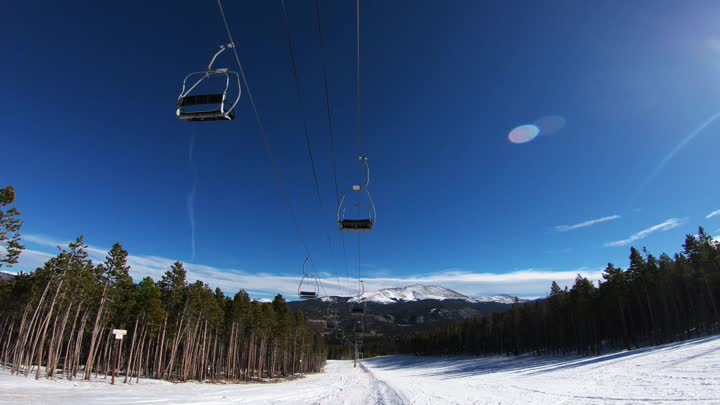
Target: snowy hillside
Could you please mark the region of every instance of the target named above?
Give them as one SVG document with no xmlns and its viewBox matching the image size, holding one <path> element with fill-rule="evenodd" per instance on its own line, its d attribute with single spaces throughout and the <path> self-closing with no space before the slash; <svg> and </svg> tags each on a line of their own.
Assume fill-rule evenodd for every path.
<svg viewBox="0 0 720 405">
<path fill-rule="evenodd" d="M 502 295 L 488 296 L 475 298 L 476 302 L 493 302 L 507 304 L 511 304 L 515 303 L 515 296 L 504 294 L 500 294 Z M 518 302 L 523 303 L 530 300 L 518 298 Z"/>
<path fill-rule="evenodd" d="M 430 285 L 432 286 L 414 285 L 401 288 L 390 288 L 366 292 L 364 294 L 354 296 L 347 301 L 350 302 L 363 302 L 385 304 L 426 300 L 464 300 L 470 302 L 476 302 L 474 299 L 449 289 L 440 286 Z"/>
<path fill-rule="evenodd" d="M 633 404 L 720 404 L 720 337 L 701 339 L 592 357 L 563 356 L 437 357 L 389 356 L 365 360 L 355 369 L 351 361 L 329 361 L 325 372 L 277 384 L 227 384 L 171 383 L 162 381 L 141 379 L 139 383 L 111 385 L 100 376 L 93 381 L 39 380 L 10 375 L 8 368 L 0 368 L 0 404 L 64 404 L 69 403 L 106 404 L 330 404 L 417 404 L 542 405 L 559 404 L 588 405 Z"/>
<path fill-rule="evenodd" d="M 475 298 L 470 297 L 441 286 L 433 285 L 426 286 L 417 284 L 400 288 L 390 288 L 373 291 L 368 291 L 361 295 L 356 295 L 350 298 L 347 302 L 363 302 L 381 304 L 388 304 L 402 302 L 411 302 L 425 300 L 461 300 L 473 303 L 479 303 L 492 302 L 504 304 L 511 304 L 515 302 L 515 297 L 510 295 L 505 294 Z M 527 302 L 528 300 L 519 298 L 519 302 Z M 332 300 L 331 297 L 325 300 Z"/>
</svg>

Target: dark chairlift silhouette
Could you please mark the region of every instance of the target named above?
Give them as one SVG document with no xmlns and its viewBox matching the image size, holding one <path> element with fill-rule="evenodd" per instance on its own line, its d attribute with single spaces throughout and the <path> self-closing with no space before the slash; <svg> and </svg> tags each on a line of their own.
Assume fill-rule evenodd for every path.
<svg viewBox="0 0 720 405">
<path fill-rule="evenodd" d="M 235 44 L 221 45 L 218 51 L 213 56 L 206 71 L 193 72 L 187 75 L 183 81 L 182 90 L 178 98 L 176 114 L 177 118 L 183 121 L 195 121 L 193 122 L 228 120 L 233 120 L 235 116 L 234 110 L 241 96 L 242 90 L 238 73 L 227 68 L 214 69 L 212 65 L 220 54 L 229 48 L 233 48 Z M 237 96 L 233 99 L 228 99 L 230 93 L 231 98 L 236 92 Z"/>
<path fill-rule="evenodd" d="M 337 219 L 341 232 L 372 232 L 375 222 L 376 212 L 373 200 L 367 188 L 370 180 L 369 167 L 367 161 L 367 157 L 360 156 L 358 160 L 362 161 L 365 167 L 366 180 L 364 185 L 353 185 L 351 191 L 355 193 L 366 194 L 369 203 L 370 211 L 367 217 L 357 218 L 346 218 L 343 205 L 348 192 L 344 192 L 340 200 L 337 212 Z"/>
<path fill-rule="evenodd" d="M 333 330 L 337 328 L 338 326 L 338 322 L 336 314 L 332 313 L 331 308 L 331 304 L 329 304 L 327 309 L 327 313 L 324 317 L 325 323 L 326 328 L 329 330 Z"/>
<path fill-rule="evenodd" d="M 356 316 L 364 316 L 366 312 L 367 306 L 364 301 L 357 301 L 351 303 L 350 312 L 351 310 L 351 315 Z M 364 290 L 364 282 L 360 280 L 361 286 L 361 293 L 358 298 L 358 300 L 363 300 Z"/>
<path fill-rule="evenodd" d="M 303 276 L 299 284 L 298 289 L 298 295 L 300 299 L 307 300 L 317 299 L 319 295 L 319 282 L 316 276 L 311 274 L 307 274 L 306 267 L 309 257 L 306 257 L 303 266 Z"/>
<path fill-rule="evenodd" d="M 362 321 L 357 321 L 354 328 L 354 331 L 356 335 L 362 335 L 364 332 L 364 325 Z"/>
</svg>

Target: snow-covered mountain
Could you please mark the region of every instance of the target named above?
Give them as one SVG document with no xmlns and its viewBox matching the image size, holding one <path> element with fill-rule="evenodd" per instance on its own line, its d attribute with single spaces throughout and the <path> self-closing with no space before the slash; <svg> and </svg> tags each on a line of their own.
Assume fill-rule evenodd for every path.
<svg viewBox="0 0 720 405">
<path fill-rule="evenodd" d="M 504 294 L 474 298 L 465 295 L 444 287 L 435 285 L 423 285 L 417 284 L 399 288 L 388 288 L 375 291 L 368 291 L 361 295 L 352 296 L 347 302 L 361 302 L 381 304 L 386 304 L 427 300 L 462 300 L 471 303 L 487 303 L 491 302 L 505 304 L 511 304 L 515 302 L 515 297 L 510 295 Z M 334 302 L 337 297 L 326 297 L 322 300 Z M 525 299 L 518 299 L 521 303 L 529 301 Z"/>
<path fill-rule="evenodd" d="M 0 271 L 0 280 L 7 281 L 12 280 L 15 276 L 14 274 L 6 272 Z"/>
<path fill-rule="evenodd" d="M 475 302 L 493 302 L 507 304 L 511 304 L 515 303 L 515 297 L 510 295 L 504 294 L 492 296 L 487 296 L 475 298 Z M 522 303 L 530 301 L 526 299 L 518 298 L 518 302 Z"/>
<path fill-rule="evenodd" d="M 385 304 L 426 300 L 464 300 L 468 302 L 478 302 L 472 298 L 443 287 L 434 285 L 427 286 L 421 285 L 413 285 L 400 288 L 390 288 L 366 292 L 361 295 L 352 296 L 347 302 L 363 302 Z"/>
</svg>

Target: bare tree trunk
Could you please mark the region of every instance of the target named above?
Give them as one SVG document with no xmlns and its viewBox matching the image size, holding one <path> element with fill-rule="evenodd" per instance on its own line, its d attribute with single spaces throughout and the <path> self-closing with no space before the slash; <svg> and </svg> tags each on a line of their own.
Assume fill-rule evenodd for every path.
<svg viewBox="0 0 720 405">
<path fill-rule="evenodd" d="M 68 376 L 65 378 L 70 379 L 69 371 L 69 367 L 71 363 L 70 355 L 73 345 L 73 341 L 76 330 L 77 322 L 79 314 L 83 304 L 82 300 L 78 305 L 76 312 L 74 316 L 73 321 L 68 339 L 63 364 L 62 374 Z"/>
<path fill-rule="evenodd" d="M 131 346 L 128 363 L 126 369 L 125 377 L 124 379 L 124 383 L 128 382 L 129 375 L 132 369 L 132 365 L 134 350 L 135 348 L 136 338 L 138 334 L 138 327 L 139 319 L 136 319 L 135 324 L 133 331 Z"/>
<path fill-rule="evenodd" d="M 110 280 L 106 280 L 104 285 L 98 310 L 92 331 L 88 355 L 85 364 L 85 379 L 89 381 L 95 361 L 97 351 L 97 347 L 99 344 L 98 338 L 100 334 L 101 324 L 104 314 L 104 308 L 107 296 L 107 291 Z"/>
</svg>

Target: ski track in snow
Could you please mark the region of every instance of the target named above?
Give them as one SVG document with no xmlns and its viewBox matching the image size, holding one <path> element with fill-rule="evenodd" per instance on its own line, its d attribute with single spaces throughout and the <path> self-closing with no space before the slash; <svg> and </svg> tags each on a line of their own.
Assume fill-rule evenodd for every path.
<svg viewBox="0 0 720 405">
<path fill-rule="evenodd" d="M 611 405 L 630 404 L 720 404 L 720 337 L 711 337 L 661 346 L 589 357 L 568 356 L 470 357 L 427 357 L 391 356 L 364 360 L 358 368 L 353 368 L 351 361 L 329 361 L 325 372 L 286 382 L 257 384 L 207 384 L 191 383 L 177 384 L 147 379 L 131 385 L 119 383 L 113 386 L 101 378 L 93 382 L 56 380 L 52 381 L 12 376 L 7 369 L 0 369 L 0 404 L 51 404 L 74 403 L 101 404 L 252 404 L 476 404 L 480 405 L 547 404 Z"/>
</svg>

